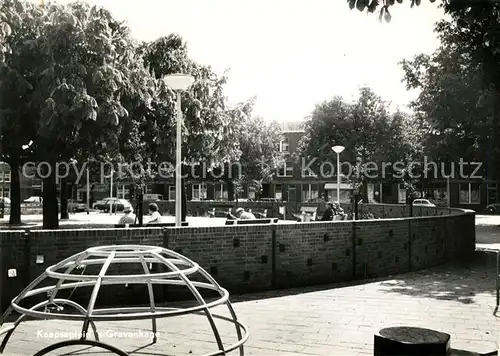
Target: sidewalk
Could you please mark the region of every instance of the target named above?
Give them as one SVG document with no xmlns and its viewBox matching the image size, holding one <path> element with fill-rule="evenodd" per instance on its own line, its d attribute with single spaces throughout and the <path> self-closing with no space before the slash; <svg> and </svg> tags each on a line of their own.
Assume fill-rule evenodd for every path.
<svg viewBox="0 0 500 356">
<path fill-rule="evenodd" d="M 245 355 L 274 356 L 315 355 L 373 355 L 373 336 L 380 328 L 402 325 L 430 328 L 451 334 L 451 348 L 485 353 L 498 350 L 499 327 L 497 318 L 492 314 L 495 306 L 495 271 L 494 260 L 491 256 L 479 253 L 475 263 L 446 266 L 369 283 L 349 286 L 331 286 L 283 291 L 276 291 L 252 295 L 236 296 L 232 298 L 238 318 L 250 328 L 250 338 L 245 347 Z M 158 343 L 136 352 L 131 355 L 151 354 L 158 355 L 197 355 L 214 350 L 214 339 L 205 317 L 188 316 L 179 318 L 159 320 L 158 329 L 160 333 Z M 40 336 L 40 329 L 47 333 L 79 331 L 81 323 L 46 321 L 37 321 L 24 324 L 14 335 L 7 347 L 5 354 L 31 355 L 43 347 L 60 340 Z M 120 337 L 107 335 L 108 331 L 142 331 L 146 333 L 152 329 L 150 320 L 126 323 L 109 322 L 97 324 L 103 341 L 113 344 L 130 352 L 149 343 L 146 339 Z M 235 341 L 235 327 L 217 323 L 222 333 L 223 340 Z M 101 349 L 85 349 L 85 355 L 98 355 Z M 76 349 L 59 350 L 59 354 L 65 354 Z"/>
</svg>

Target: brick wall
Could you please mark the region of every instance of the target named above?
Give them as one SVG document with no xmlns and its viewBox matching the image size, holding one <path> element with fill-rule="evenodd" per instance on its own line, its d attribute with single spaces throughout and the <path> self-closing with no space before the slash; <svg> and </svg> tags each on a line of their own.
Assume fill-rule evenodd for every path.
<svg viewBox="0 0 500 356">
<path fill-rule="evenodd" d="M 352 255 L 352 234 L 353 228 L 352 222 L 339 222 L 320 222 L 289 224 L 282 224 L 274 226 L 275 242 L 276 255 L 275 262 L 275 287 L 279 288 L 330 283 L 352 279 L 353 274 Z"/>
<path fill-rule="evenodd" d="M 178 228 L 168 228 L 164 230 L 167 237 L 167 247 L 179 253 L 196 262 L 216 279 L 218 283 L 227 288 L 240 291 L 253 291 L 271 289 L 272 236 L 270 226 L 260 225 L 228 226 L 198 228 L 194 227 Z"/>
<path fill-rule="evenodd" d="M 4 311 L 10 302 L 31 280 L 29 272 L 29 263 L 27 255 L 26 257 L 27 245 L 27 240 L 24 238 L 25 232 L 17 230 L 18 231 L 2 231 L 0 234 L 0 270 L 2 274 L 0 278 L 0 309 Z M 8 269 L 16 269 L 17 277 L 11 278 L 8 277 Z"/>
<path fill-rule="evenodd" d="M 13 297 L 49 266 L 80 252 L 91 246 L 123 244 L 142 244 L 162 246 L 180 253 L 196 262 L 231 292 L 246 292 L 270 289 L 330 283 L 355 279 L 385 276 L 430 267 L 455 259 L 461 259 L 471 256 L 475 250 L 475 213 L 453 210 L 454 215 L 370 220 L 298 223 L 291 222 L 286 224 L 203 227 L 65 230 L 0 231 L 0 277 L 1 309 L 5 308 Z M 144 286 L 130 286 L 127 290 L 122 286 L 107 287 L 110 292 L 105 294 L 98 304 L 127 303 L 130 297 L 136 302 L 147 302 Z M 161 300 L 174 294 L 171 287 L 158 290 Z M 90 292 L 76 293 L 72 299 L 83 302 Z M 7 271 L 12 268 L 17 269 L 17 278 L 7 278 Z M 126 273 L 141 273 L 140 269 L 127 268 Z M 37 256 L 43 256 L 43 263 L 37 263 Z"/>
<path fill-rule="evenodd" d="M 408 232 L 410 219 L 389 219 L 387 220 L 363 220 L 355 222 L 355 236 L 356 278 L 365 278 L 383 276 L 407 272 L 409 271 Z"/>
</svg>

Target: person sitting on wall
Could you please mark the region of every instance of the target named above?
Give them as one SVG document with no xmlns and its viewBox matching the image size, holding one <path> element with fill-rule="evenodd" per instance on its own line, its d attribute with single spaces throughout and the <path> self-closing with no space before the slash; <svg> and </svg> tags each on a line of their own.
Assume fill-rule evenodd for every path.
<svg viewBox="0 0 500 356">
<path fill-rule="evenodd" d="M 321 221 L 332 221 L 335 213 L 333 203 L 329 202 L 328 201 L 326 209 L 323 214 Z"/>
<path fill-rule="evenodd" d="M 149 222 L 146 224 L 151 224 L 160 223 L 161 221 L 161 215 L 158 211 L 158 205 L 155 203 L 150 203 L 148 207 L 148 211 L 151 216 L 151 218 Z"/>
<path fill-rule="evenodd" d="M 127 205 L 124 209 L 124 214 L 120 219 L 118 223 L 119 224 L 121 225 L 126 224 L 134 224 L 136 219 L 135 213 L 134 215 L 132 212 L 132 208 L 128 206 Z"/>
<path fill-rule="evenodd" d="M 238 218 L 232 214 L 230 210 L 229 210 L 226 215 L 226 219 L 231 220 L 235 220 Z"/>
<path fill-rule="evenodd" d="M 334 215 L 344 216 L 345 215 L 344 211 L 340 205 L 340 204 L 337 200 L 334 204 L 334 209 L 333 207 Z"/>
<path fill-rule="evenodd" d="M 240 207 L 241 208 L 236 209 L 236 214 L 237 218 L 242 220 L 245 219 L 251 220 L 256 218 L 252 213 L 244 211 L 244 209 Z"/>
</svg>

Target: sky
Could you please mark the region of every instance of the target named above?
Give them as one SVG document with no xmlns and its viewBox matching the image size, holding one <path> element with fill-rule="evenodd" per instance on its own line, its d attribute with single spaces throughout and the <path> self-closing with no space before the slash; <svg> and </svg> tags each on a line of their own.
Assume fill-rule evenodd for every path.
<svg viewBox="0 0 500 356">
<path fill-rule="evenodd" d="M 187 43 L 190 56 L 200 63 L 211 66 L 220 74 L 229 69 L 229 79 L 226 90 L 229 102 L 234 103 L 256 96 L 255 113 L 270 121 L 298 121 L 309 115 L 317 104 L 338 95 L 348 100 L 354 99 L 361 86 L 369 86 L 384 99 L 392 103 L 391 107 L 407 110 L 407 104 L 419 94 L 414 91 L 408 92 L 401 81 L 403 74 L 398 62 L 404 58 L 410 58 L 419 53 L 431 53 L 440 45 L 433 30 L 435 22 L 444 17 L 443 13 L 436 5 L 426 1 L 411 10 L 408 1 L 391 9 L 393 20 L 389 23 L 378 21 L 378 15 L 349 9 L 346 0 L 108 0 L 88 0 L 89 3 L 106 7 L 116 18 L 127 22 L 134 37 L 140 40 L 151 40 L 173 33 L 181 35 Z M 70 0 L 58 0 L 60 4 Z"/>
</svg>

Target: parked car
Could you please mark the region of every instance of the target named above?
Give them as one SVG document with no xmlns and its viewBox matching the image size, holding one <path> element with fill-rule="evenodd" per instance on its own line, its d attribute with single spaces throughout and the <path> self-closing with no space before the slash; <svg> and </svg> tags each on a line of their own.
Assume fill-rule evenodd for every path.
<svg viewBox="0 0 500 356">
<path fill-rule="evenodd" d="M 154 201 L 163 200 L 163 195 L 159 194 L 144 194 L 143 196 L 143 200 L 146 201 Z"/>
<path fill-rule="evenodd" d="M 110 211 L 110 204 L 112 207 L 112 212 L 119 211 L 123 211 L 125 207 L 132 207 L 131 203 L 124 199 L 121 199 L 108 197 L 101 201 L 96 202 L 93 206 L 96 209 L 101 210 L 107 213 L 108 212 Z"/>
<path fill-rule="evenodd" d="M 68 199 L 68 211 L 71 212 L 83 212 L 87 210 L 87 206 L 85 203 L 76 201 L 74 200 Z"/>
<path fill-rule="evenodd" d="M 32 196 L 29 198 L 24 200 L 23 203 L 37 205 L 41 205 L 43 202 L 43 198 L 39 196 Z"/>
<path fill-rule="evenodd" d="M 500 212 L 500 203 L 493 203 L 495 204 L 490 204 L 485 207 L 486 212 L 490 213 L 491 214 L 495 214 Z"/>
<path fill-rule="evenodd" d="M 415 199 L 413 202 L 413 206 L 424 206 L 431 207 L 435 207 L 437 206 L 429 201 L 430 200 L 424 199 Z"/>
<path fill-rule="evenodd" d="M 104 199 L 102 199 L 95 201 L 92 205 L 92 209 L 98 209 L 98 206 L 102 205 L 106 202 L 105 201 Z"/>
<path fill-rule="evenodd" d="M 6 197 L 0 197 L 0 206 L 3 202 L 4 207 L 10 207 L 11 203 L 11 202 L 10 198 Z"/>
</svg>

